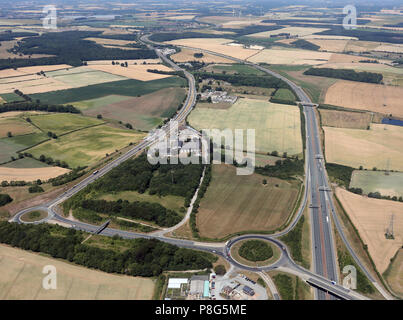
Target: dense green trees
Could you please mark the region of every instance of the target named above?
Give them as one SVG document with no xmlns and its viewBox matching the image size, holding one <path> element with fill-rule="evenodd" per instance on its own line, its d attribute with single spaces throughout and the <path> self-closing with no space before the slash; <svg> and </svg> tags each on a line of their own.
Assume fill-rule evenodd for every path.
<svg viewBox="0 0 403 320">
<path fill-rule="evenodd" d="M 354 168 L 337 164 L 329 163 L 327 163 L 326 166 L 327 171 L 330 178 L 335 182 L 346 188 L 348 188 L 350 183 L 352 174 L 354 170 Z"/>
<path fill-rule="evenodd" d="M 116 201 L 96 200 L 83 200 L 81 203 L 81 207 L 85 209 L 94 211 L 98 213 L 104 213 L 112 216 L 117 215 L 129 218 L 145 220 L 154 222 L 160 226 L 165 227 L 170 227 L 180 222 L 182 218 L 176 212 L 169 210 L 157 203 L 153 203 L 136 201 L 131 203 L 126 200 L 124 201 L 120 200 Z"/>
<path fill-rule="evenodd" d="M 13 201 L 13 199 L 7 194 L 0 194 L 0 207 L 5 205 Z"/>
<path fill-rule="evenodd" d="M 292 179 L 296 176 L 302 176 L 304 173 L 304 160 L 300 159 L 290 159 L 288 158 L 284 160 L 277 160 L 274 166 L 268 165 L 264 167 L 256 167 L 255 172 L 262 175 L 280 178 L 281 179 Z"/>
<path fill-rule="evenodd" d="M 264 261 L 270 259 L 273 255 L 273 249 L 268 243 L 261 240 L 248 240 L 243 243 L 239 249 L 238 253 L 242 257 L 250 261 L 256 262 L 259 261 Z"/>
<path fill-rule="evenodd" d="M 196 79 L 206 79 L 213 78 L 217 80 L 220 80 L 228 82 L 235 86 L 249 86 L 267 88 L 282 88 L 291 89 L 287 83 L 282 80 L 269 75 L 261 76 L 242 74 L 231 75 L 229 74 L 221 74 L 201 72 L 194 72 Z"/>
<path fill-rule="evenodd" d="M 377 83 L 377 84 L 381 83 L 383 79 L 383 75 L 378 73 L 364 72 L 356 72 L 355 70 L 347 69 L 342 69 L 320 68 L 310 68 L 303 73 L 306 75 L 310 75 L 326 77 L 341 79 L 353 81 L 372 83 Z"/>
<path fill-rule="evenodd" d="M 214 257 L 210 254 L 204 253 L 182 248 L 155 240 L 138 239 L 126 240 L 129 249 L 122 251 L 99 248 L 81 243 L 84 238 L 81 232 L 56 226 L 46 225 L 26 225 L 4 222 L 0 222 L 0 242 L 24 249 L 48 254 L 54 257 L 68 260 L 77 264 L 111 273 L 119 273 L 137 276 L 159 276 L 163 271 L 170 270 L 178 271 L 211 268 Z"/>
<path fill-rule="evenodd" d="M 12 111 L 44 111 L 48 112 L 71 113 L 76 113 L 74 114 L 80 113 L 80 110 L 76 109 L 73 105 L 56 105 L 44 104 L 33 102 L 10 102 L 0 105 L 0 113 Z"/>
<path fill-rule="evenodd" d="M 67 31 L 63 32 L 59 32 L 43 33 L 42 35 L 33 37 L 27 37 L 18 42 L 17 46 L 12 49 L 14 53 L 21 53 L 26 55 L 39 54 L 49 54 L 53 57 L 24 59 L 0 59 L 0 69 L 38 65 L 57 64 L 68 64 L 74 66 L 81 66 L 83 62 L 92 60 L 135 59 L 146 59 L 157 58 L 155 51 L 145 48 L 140 48 L 137 50 L 126 50 L 118 48 L 108 48 L 88 40 L 84 40 L 85 38 L 102 36 L 101 32 L 85 31 Z"/>
<path fill-rule="evenodd" d="M 305 221 L 305 217 L 301 216 L 300 220 L 299 220 L 294 229 L 293 229 L 288 233 L 280 238 L 290 249 L 291 253 L 293 259 L 298 262 L 303 263 L 302 248 L 302 229 Z"/>
</svg>

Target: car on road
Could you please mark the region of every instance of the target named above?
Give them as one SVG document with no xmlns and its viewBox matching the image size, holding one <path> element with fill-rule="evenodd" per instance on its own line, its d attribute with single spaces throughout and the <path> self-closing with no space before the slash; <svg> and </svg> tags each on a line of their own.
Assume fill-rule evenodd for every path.
<svg viewBox="0 0 403 320">
<path fill-rule="evenodd" d="M 332 280 L 331 279 L 331 283 L 334 285 L 336 285 L 336 281 Z"/>
</svg>

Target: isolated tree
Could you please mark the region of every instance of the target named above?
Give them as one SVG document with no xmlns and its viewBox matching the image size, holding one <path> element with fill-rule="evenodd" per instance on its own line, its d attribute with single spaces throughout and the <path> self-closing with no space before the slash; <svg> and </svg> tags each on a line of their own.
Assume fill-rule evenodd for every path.
<svg viewBox="0 0 403 320">
<path fill-rule="evenodd" d="M 12 137 L 12 133 L 9 131 L 7 134 L 8 137 Z"/>
<path fill-rule="evenodd" d="M 262 185 L 267 185 L 267 180 L 265 179 L 263 179 L 262 183 L 264 184 Z"/>
<path fill-rule="evenodd" d="M 100 114 L 98 114 L 97 117 L 97 119 L 102 119 L 102 115 Z"/>
</svg>

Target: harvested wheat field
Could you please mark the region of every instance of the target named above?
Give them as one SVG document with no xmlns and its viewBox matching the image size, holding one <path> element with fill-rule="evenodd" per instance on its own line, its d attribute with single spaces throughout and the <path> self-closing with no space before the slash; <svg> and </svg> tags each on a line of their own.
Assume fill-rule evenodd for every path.
<svg viewBox="0 0 403 320">
<path fill-rule="evenodd" d="M 297 49 L 283 49 L 280 48 L 276 49 L 266 49 L 262 51 L 247 60 L 256 63 L 280 64 L 297 65 L 316 65 L 326 63 L 328 62 L 332 55 L 332 53 L 324 52 L 320 52 L 307 50 Z"/>
<path fill-rule="evenodd" d="M 209 54 L 207 53 L 203 53 L 203 57 L 202 58 L 198 58 L 194 57 L 195 52 L 196 53 L 201 53 L 201 51 L 188 49 L 182 49 L 181 52 L 175 54 L 170 57 L 176 62 L 182 62 L 197 61 L 207 63 L 231 63 L 234 61 L 225 58 L 214 55 Z"/>
<path fill-rule="evenodd" d="M 350 81 L 340 80 L 331 86 L 327 91 L 325 98 L 325 103 L 327 104 L 362 110 L 366 110 L 380 113 L 403 117 L 403 107 L 402 103 L 403 91 L 403 87 L 381 85 Z"/>
<path fill-rule="evenodd" d="M 333 53 L 328 62 L 329 63 L 357 63 L 363 59 L 362 57 L 344 54 L 337 53 Z"/>
<path fill-rule="evenodd" d="M 9 132 L 11 132 L 12 136 L 16 136 L 21 135 L 28 134 L 36 132 L 39 132 L 39 130 L 29 123 L 23 119 L 18 117 L 1 117 L 0 120 L 0 138 L 2 138 L 7 137 Z"/>
<path fill-rule="evenodd" d="M 200 204 L 199 212 L 197 214 L 197 225 L 201 236 L 212 238 L 221 238 L 236 232 L 247 231 L 263 231 L 273 230 L 282 226 L 287 220 L 292 211 L 298 195 L 299 185 L 296 181 L 287 181 L 274 178 L 269 178 L 256 174 L 245 176 L 237 176 L 235 166 L 221 164 L 219 165 L 213 165 L 212 179 L 205 195 Z M 263 186 L 262 179 L 267 179 L 267 185 Z"/>
<path fill-rule="evenodd" d="M 230 39 L 216 38 L 191 38 L 189 39 L 182 39 L 170 41 L 166 42 L 166 43 L 175 45 L 184 46 L 192 48 L 197 48 L 214 52 L 233 57 L 239 59 L 245 60 L 259 52 L 259 50 L 247 49 L 241 47 L 235 48 L 226 44 L 234 42 Z"/>
<path fill-rule="evenodd" d="M 95 42 L 98 44 L 103 45 L 124 46 L 130 44 L 136 43 L 135 41 L 131 41 L 115 39 L 99 38 L 95 38 L 89 37 L 91 38 L 86 38 L 83 40 L 87 40 Z"/>
<path fill-rule="evenodd" d="M 32 168 L 18 168 L 0 167 L 0 181 L 35 181 L 39 179 L 43 180 L 47 180 L 61 175 L 70 172 L 70 170 L 65 168 L 57 167 Z"/>
<path fill-rule="evenodd" d="M 382 273 L 387 269 L 391 259 L 402 245 L 403 241 L 403 204 L 395 201 L 374 199 L 369 198 L 352 193 L 340 188 L 336 188 L 336 194 L 350 218 L 353 224 L 358 231 L 363 242 L 368 245 L 368 250 L 379 272 Z M 392 214 L 394 214 L 394 239 L 386 239 L 385 234 L 386 230 L 389 225 Z"/>
<path fill-rule="evenodd" d="M 324 109 L 319 109 L 320 114 L 321 118 L 321 122 L 322 126 L 331 127 L 342 128 L 361 129 L 365 130 L 370 125 L 372 117 L 371 114 L 362 112 L 356 112 L 340 111 Z"/>
<path fill-rule="evenodd" d="M 387 44 L 382 44 L 374 49 L 374 51 L 384 52 L 399 53 L 403 53 L 403 45 Z"/>
<path fill-rule="evenodd" d="M 144 81 L 148 81 L 166 78 L 172 76 L 170 75 L 161 74 L 149 72 L 148 73 L 147 69 L 156 69 L 162 71 L 172 71 L 172 69 L 161 64 L 147 65 L 139 64 L 137 65 L 129 64 L 128 67 L 122 67 L 119 65 L 115 65 L 109 64 L 111 65 L 89 65 L 89 68 L 96 70 L 101 71 L 115 75 L 117 75 L 132 79 Z"/>
<path fill-rule="evenodd" d="M 371 124 L 371 130 L 348 129 L 342 128 L 323 127 L 325 134 L 325 149 L 327 162 L 350 166 L 356 168 L 362 166 L 367 169 L 375 168 L 382 170 L 391 169 L 389 170 L 403 171 L 403 127 L 389 125 L 375 124 Z"/>
<path fill-rule="evenodd" d="M 264 38 L 268 38 L 272 36 L 284 33 L 288 33 L 292 36 L 296 36 L 301 37 L 310 35 L 324 31 L 329 30 L 327 29 L 321 28 L 317 28 L 295 27 L 285 27 L 285 28 L 274 30 L 262 32 L 257 33 L 249 35 L 251 37 Z"/>
<path fill-rule="evenodd" d="M 312 39 L 308 41 L 320 47 L 320 50 L 324 51 L 337 52 L 342 52 L 345 50 L 347 43 L 348 45 L 349 40 L 343 39 L 344 40 L 339 40 L 319 39 Z"/>
<path fill-rule="evenodd" d="M 89 269 L 59 260 L 46 257 L 30 252 L 19 249 L 9 247 L 4 245 L 0 245 L 0 270 L 2 270 L 0 277 L 0 300 L 105 300 L 109 299 L 130 300 L 144 300 L 152 298 L 154 287 L 154 282 L 148 278 L 132 277 L 106 273 Z M 42 272 L 43 268 L 48 265 L 56 266 L 57 276 L 57 289 L 53 290 L 47 290 L 43 289 L 42 282 L 45 276 Z"/>
<path fill-rule="evenodd" d="M 42 93 L 53 91 L 69 89 L 71 88 L 71 86 L 56 79 L 49 77 L 40 76 L 36 75 L 30 75 L 10 78 L 2 79 L 0 81 L 0 93 L 12 93 L 17 89 L 21 91 L 25 94 L 29 94 Z"/>
</svg>

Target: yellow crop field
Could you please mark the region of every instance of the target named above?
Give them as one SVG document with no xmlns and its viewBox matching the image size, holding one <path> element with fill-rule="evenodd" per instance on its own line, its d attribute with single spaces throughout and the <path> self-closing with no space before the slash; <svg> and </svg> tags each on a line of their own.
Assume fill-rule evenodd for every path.
<svg viewBox="0 0 403 320">
<path fill-rule="evenodd" d="M 249 35 L 251 37 L 264 38 L 268 38 L 272 36 L 284 33 L 288 33 L 292 36 L 297 36 L 301 37 L 310 35 L 324 31 L 329 30 L 329 29 L 321 28 L 317 28 L 295 27 L 285 27 L 285 28 L 274 30 L 262 32 L 257 33 Z"/>
<path fill-rule="evenodd" d="M 375 124 L 371 124 L 371 130 L 365 130 L 327 127 L 323 127 L 325 134 L 325 149 L 327 162 L 350 166 L 356 168 L 363 167 L 369 169 L 375 168 L 383 170 L 389 169 L 392 170 L 403 171 L 403 127 L 389 125 Z"/>
<path fill-rule="evenodd" d="M 381 85 L 358 82 L 339 80 L 326 91 L 325 102 L 327 104 L 362 110 L 367 110 L 384 114 L 392 114 L 395 116 L 403 117 L 403 108 L 401 107 L 401 103 L 403 95 L 403 87 Z"/>
<path fill-rule="evenodd" d="M 115 65 L 109 64 L 107 65 L 89 65 L 88 67 L 94 70 L 102 71 L 110 74 L 122 76 L 127 78 L 139 80 L 144 81 L 148 81 L 166 78 L 172 76 L 170 75 L 160 74 L 156 73 L 148 72 L 147 69 L 156 69 L 162 71 L 173 71 L 172 69 L 161 64 L 146 65 L 142 64 L 138 64 L 136 65 L 132 64 L 128 64 L 128 67 L 122 67 L 119 65 Z"/>
<path fill-rule="evenodd" d="M 70 172 L 70 170 L 65 168 L 57 167 L 32 168 L 16 168 L 0 167 L 0 181 L 28 181 L 26 182 L 35 181 L 39 179 L 44 181 Z"/>
<path fill-rule="evenodd" d="M 199 58 L 194 57 L 195 52 L 196 53 L 201 53 L 201 51 L 188 49 L 182 49 L 181 52 L 175 54 L 170 57 L 176 62 L 201 61 L 199 62 L 210 63 L 231 63 L 234 61 L 225 58 L 213 55 L 207 53 L 203 53 L 203 57 Z"/>
<path fill-rule="evenodd" d="M 135 43 L 135 41 L 131 41 L 115 39 L 99 38 L 95 38 L 89 37 L 91 38 L 86 38 L 83 40 L 88 40 L 98 43 L 96 44 L 106 45 L 123 46 L 129 44 Z"/>
<path fill-rule="evenodd" d="M 189 39 L 183 39 L 168 41 L 165 43 L 176 45 L 188 47 L 193 48 L 197 48 L 214 52 L 244 60 L 254 55 L 259 52 L 259 50 L 247 49 L 240 47 L 235 48 L 227 44 L 234 42 L 230 39 L 216 38 L 191 38 Z"/>
<path fill-rule="evenodd" d="M 312 39 L 308 41 L 320 47 L 320 50 L 324 51 L 339 52 L 343 52 L 348 44 L 349 40 L 344 39 L 340 40 L 339 40 L 319 39 Z"/>
<path fill-rule="evenodd" d="M 372 199 L 349 192 L 341 188 L 336 188 L 336 194 L 354 225 L 357 229 L 364 243 L 368 245 L 368 250 L 379 272 L 383 273 L 387 268 L 391 259 L 402 245 L 403 239 L 403 204 L 398 202 L 386 200 Z M 386 230 L 389 225 L 392 214 L 394 214 L 394 235 L 395 239 L 386 239 L 385 234 Z"/>
<path fill-rule="evenodd" d="M 303 65 L 305 64 L 310 65 L 315 65 L 322 64 L 328 62 L 332 55 L 332 53 L 324 52 L 320 52 L 307 50 L 297 49 L 279 49 L 274 48 L 272 49 L 265 49 L 247 60 L 256 63 L 280 64 Z"/>
<path fill-rule="evenodd" d="M 152 298 L 154 287 L 154 283 L 151 279 L 145 278 L 124 276 L 106 273 L 89 269 L 58 260 L 46 257 L 30 252 L 10 247 L 4 245 L 0 245 L 0 270 L 2 270 L 0 277 L 0 300 L 105 300 L 109 299 L 130 300 L 147 300 Z M 53 290 L 47 290 L 43 289 L 42 282 L 45 276 L 42 272 L 43 268 L 48 265 L 56 266 L 57 284 L 57 288 Z"/>
<path fill-rule="evenodd" d="M 197 107 L 193 110 L 188 119 L 191 125 L 199 130 L 206 129 L 255 129 L 256 152 L 267 152 L 278 151 L 280 154 L 286 152 L 290 155 L 300 154 L 302 151 L 302 145 L 300 121 L 300 112 L 297 106 L 270 103 L 269 101 L 242 98 L 228 109 L 204 108 Z"/>
</svg>

